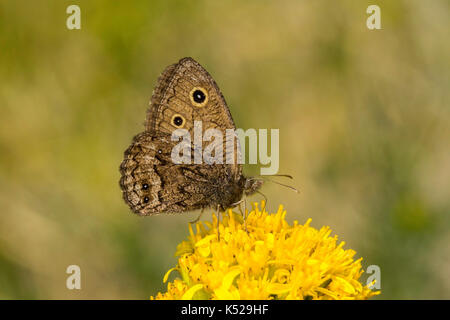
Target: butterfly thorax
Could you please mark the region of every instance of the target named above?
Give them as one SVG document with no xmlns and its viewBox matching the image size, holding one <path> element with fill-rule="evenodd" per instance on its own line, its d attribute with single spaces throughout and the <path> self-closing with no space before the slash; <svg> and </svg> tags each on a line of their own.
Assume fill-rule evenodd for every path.
<svg viewBox="0 0 450 320">
<path fill-rule="evenodd" d="M 211 200 L 210 205 L 212 207 L 217 207 L 218 204 L 222 210 L 234 207 L 237 203 L 239 203 L 243 196 L 247 196 L 252 194 L 258 191 L 258 189 L 262 186 L 263 182 L 262 180 L 253 178 L 247 178 L 241 175 L 237 181 L 230 179 L 227 181 L 222 181 L 222 183 L 213 189 L 210 200 Z"/>
<path fill-rule="evenodd" d="M 263 184 L 263 180 L 259 179 L 251 178 L 243 178 L 245 179 L 244 190 L 244 194 L 247 196 L 256 193 L 260 189 Z"/>
</svg>

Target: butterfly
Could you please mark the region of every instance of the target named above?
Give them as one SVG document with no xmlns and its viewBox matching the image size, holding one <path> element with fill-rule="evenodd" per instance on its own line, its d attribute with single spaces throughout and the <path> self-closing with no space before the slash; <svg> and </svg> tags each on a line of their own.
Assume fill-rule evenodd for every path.
<svg viewBox="0 0 450 320">
<path fill-rule="evenodd" d="M 142 216 L 164 213 L 177 213 L 209 208 L 219 209 L 223 211 L 238 204 L 243 196 L 256 193 L 263 183 L 261 179 L 245 177 L 242 172 L 242 165 L 237 161 L 208 164 L 209 163 L 174 163 L 171 152 L 178 142 L 171 139 L 175 129 L 185 129 L 190 135 L 194 134 L 194 122 L 201 121 L 203 130 L 214 129 L 219 130 L 225 137 L 227 129 L 236 130 L 235 125 L 222 93 L 209 73 L 194 59 L 186 57 L 166 68 L 160 76 L 152 95 L 145 125 L 145 130 L 134 137 L 131 144 L 124 153 L 124 158 L 120 166 L 120 186 L 123 194 L 123 198 L 133 212 Z M 238 142 L 234 144 L 234 161 L 241 156 Z M 202 142 L 204 148 L 207 142 Z M 223 141 L 224 147 L 227 141 Z"/>
</svg>

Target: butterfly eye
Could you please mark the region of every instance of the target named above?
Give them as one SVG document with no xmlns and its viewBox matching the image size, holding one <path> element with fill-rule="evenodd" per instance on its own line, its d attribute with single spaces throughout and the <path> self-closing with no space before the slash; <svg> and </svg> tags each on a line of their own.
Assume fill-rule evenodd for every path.
<svg viewBox="0 0 450 320">
<path fill-rule="evenodd" d="M 150 197 L 144 197 L 143 201 L 144 203 L 148 203 L 150 199 L 148 198 Z"/>
<path fill-rule="evenodd" d="M 191 102 L 194 106 L 201 107 L 205 106 L 208 101 L 208 95 L 207 90 L 201 87 L 195 87 L 191 90 L 190 94 L 190 98 Z"/>
<path fill-rule="evenodd" d="M 150 186 L 146 183 L 145 182 L 142 186 L 143 191 L 144 190 L 147 190 L 149 187 Z"/>
<path fill-rule="evenodd" d="M 181 128 L 183 127 L 185 123 L 185 118 L 178 114 L 176 114 L 172 117 L 171 124 L 177 128 Z"/>
</svg>

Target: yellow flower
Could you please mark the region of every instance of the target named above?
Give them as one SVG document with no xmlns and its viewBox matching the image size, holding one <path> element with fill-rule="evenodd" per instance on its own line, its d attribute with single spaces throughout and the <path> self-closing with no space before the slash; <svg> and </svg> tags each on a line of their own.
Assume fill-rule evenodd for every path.
<svg viewBox="0 0 450 320">
<path fill-rule="evenodd" d="M 345 242 L 337 243 L 337 236 L 330 237 L 331 231 L 327 226 L 318 230 L 310 226 L 311 218 L 302 226 L 296 220 L 291 227 L 285 219 L 286 212 L 281 205 L 276 214 L 268 214 L 265 210 L 260 211 L 256 202 L 254 208 L 247 216 L 245 223 L 240 215 L 228 210 L 219 224 L 214 214 L 212 222 L 197 222 L 194 230 L 189 224 L 189 238 L 178 245 L 176 254 L 179 258 L 177 266 L 169 270 L 164 277 L 164 283 L 173 271 L 178 271 L 180 277 L 168 283 L 167 292 L 158 294 L 150 299 L 318 299 L 365 299 L 380 293 L 371 291 L 368 287 L 361 284 L 359 280 L 362 273 L 361 264 L 362 258 L 354 260 L 356 252 L 350 249 L 343 249 Z"/>
</svg>

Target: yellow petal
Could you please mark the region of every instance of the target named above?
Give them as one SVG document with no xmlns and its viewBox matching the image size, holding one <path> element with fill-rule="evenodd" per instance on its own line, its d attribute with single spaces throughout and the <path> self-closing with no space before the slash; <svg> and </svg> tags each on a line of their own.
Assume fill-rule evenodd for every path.
<svg viewBox="0 0 450 320">
<path fill-rule="evenodd" d="M 267 285 L 267 290 L 270 294 L 274 294 L 278 295 L 289 292 L 291 289 L 291 285 L 289 284 L 271 283 Z"/>
<path fill-rule="evenodd" d="M 223 279 L 222 284 L 222 288 L 228 290 L 232 284 L 235 278 L 239 275 L 241 271 L 239 268 L 235 268 L 227 273 Z"/>
<path fill-rule="evenodd" d="M 177 270 L 177 267 L 175 267 L 170 269 L 166 272 L 166 273 L 163 278 L 163 283 L 165 283 L 167 281 L 169 276 L 172 271 Z"/>
<path fill-rule="evenodd" d="M 187 291 L 184 293 L 181 299 L 184 300 L 192 300 L 193 297 L 196 292 L 202 289 L 203 289 L 203 284 L 197 284 L 192 287 Z"/>
<path fill-rule="evenodd" d="M 184 254 L 188 254 L 193 253 L 194 249 L 191 241 L 183 241 L 179 244 L 178 245 L 175 254 L 177 257 L 181 256 Z"/>
<path fill-rule="evenodd" d="M 214 290 L 214 293 L 217 299 L 222 300 L 239 300 L 240 298 L 238 290 L 235 289 L 231 291 L 227 290 L 222 287 L 221 287 Z"/>
<path fill-rule="evenodd" d="M 197 249 L 201 256 L 206 257 L 207 257 L 210 255 L 211 251 L 211 240 L 217 237 L 218 236 L 214 234 L 212 235 L 206 236 L 206 237 L 198 241 L 195 245 Z"/>
<path fill-rule="evenodd" d="M 350 294 L 354 294 L 355 293 L 355 289 L 354 288 L 348 281 L 343 278 L 337 276 L 335 277 L 334 277 L 333 281 L 339 285 L 343 291 Z"/>
</svg>

